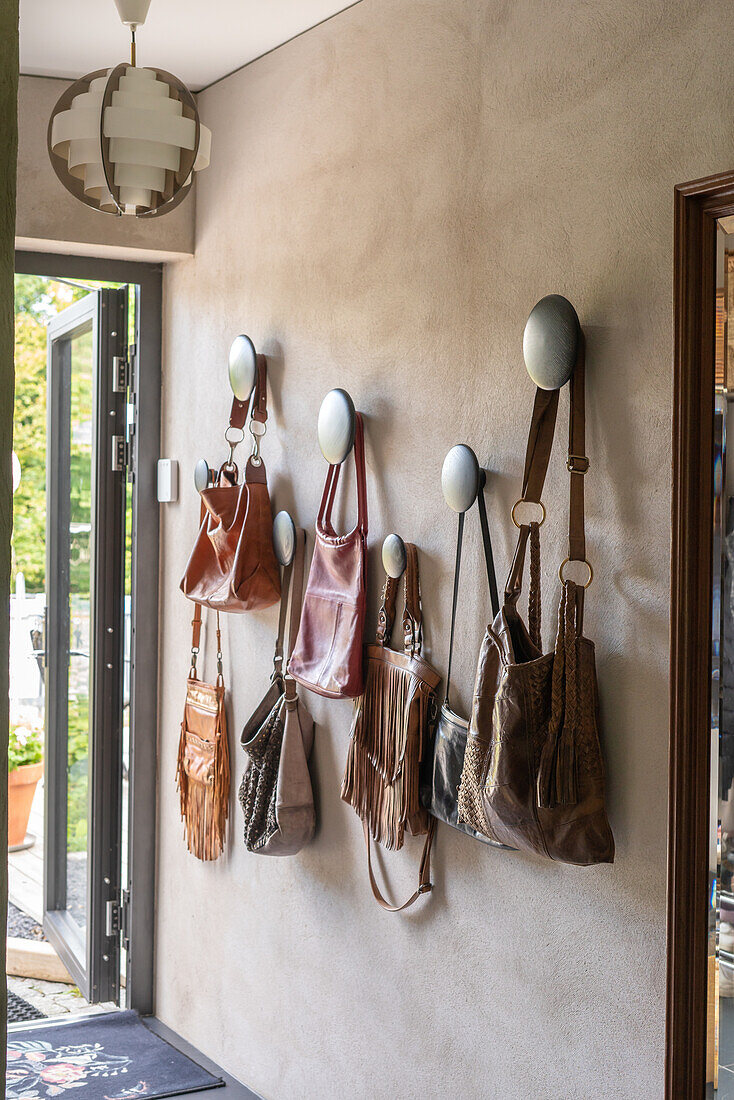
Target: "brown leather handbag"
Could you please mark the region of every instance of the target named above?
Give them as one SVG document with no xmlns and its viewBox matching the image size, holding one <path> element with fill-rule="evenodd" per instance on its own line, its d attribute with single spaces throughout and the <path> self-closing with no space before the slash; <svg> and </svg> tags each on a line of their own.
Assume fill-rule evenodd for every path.
<svg viewBox="0 0 734 1100">
<path fill-rule="evenodd" d="M 430 891 L 430 855 L 436 822 L 419 803 L 419 778 L 421 761 L 428 750 L 432 725 L 436 716 L 436 691 L 442 677 L 422 656 L 422 619 L 417 550 L 413 544 L 406 544 L 405 603 L 403 618 L 404 649 L 401 653 L 388 647 L 394 620 L 398 582 L 387 576 L 379 615 L 376 644 L 364 647 L 367 669 L 365 691 L 356 708 L 341 792 L 342 799 L 350 804 L 362 819 L 368 858 L 368 872 L 374 897 L 383 908 L 396 913 L 412 905 L 421 895 Z M 391 905 L 385 900 L 377 884 L 372 868 L 370 836 L 389 849 L 398 850 L 403 846 L 406 825 L 412 835 L 426 835 L 419 871 L 419 887 L 403 905 Z"/>
<path fill-rule="evenodd" d="M 303 686 L 321 695 L 333 698 L 355 698 L 363 693 L 362 651 L 366 602 L 366 552 L 368 528 L 367 501 L 363 427 L 361 415 L 357 412 L 354 448 L 358 503 L 357 525 L 351 532 L 340 536 L 334 530 L 331 519 L 341 465 L 330 465 L 315 529 L 315 543 L 296 644 L 288 666 L 289 674 Z"/>
<path fill-rule="evenodd" d="M 198 680 L 197 667 L 201 628 L 201 607 L 196 604 L 193 622 L 192 653 L 179 746 L 176 777 L 180 796 L 180 807 L 188 850 L 200 860 L 216 860 L 223 850 L 229 805 L 230 763 L 227 724 L 224 702 L 225 692 L 222 670 L 221 638 L 219 616 L 217 612 L 217 678 L 214 685 Z"/>
<path fill-rule="evenodd" d="M 290 611 L 286 660 L 298 630 L 303 584 L 306 534 L 300 529 L 296 534 L 296 550 L 293 560 L 284 570 L 283 591 L 271 686 L 241 734 L 241 743 L 248 760 L 239 791 L 239 799 L 244 815 L 244 839 L 247 850 L 256 854 L 280 856 L 297 854 L 311 838 L 315 828 L 314 800 L 308 762 L 313 743 L 314 729 L 313 719 L 299 699 L 293 679 L 282 671 L 285 627 L 290 596 Z"/>
<path fill-rule="evenodd" d="M 589 585 L 594 575 L 586 557 L 584 525 L 584 477 L 590 464 L 585 454 L 584 343 L 582 338 L 572 381 L 568 461 L 570 476 L 569 554 L 560 567 L 561 590 L 555 651 L 542 654 L 540 622 L 540 557 L 539 522 L 518 524 L 519 537 L 500 612 L 486 632 L 479 658 L 471 720 L 459 793 L 459 818 L 492 840 L 577 866 L 614 862 L 614 841 L 605 810 L 604 769 L 600 742 L 598 694 L 593 643 L 583 636 L 584 587 L 564 577 L 569 562 L 586 564 Z M 553 439 L 558 403 L 558 391 L 537 390 L 525 463 L 521 502 L 540 504 Z M 528 541 L 530 547 L 529 631 L 523 622 L 517 608 Z"/>
<path fill-rule="evenodd" d="M 217 610 L 237 613 L 266 608 L 277 602 L 280 595 L 280 577 L 272 539 L 272 518 L 265 466 L 259 452 L 259 440 L 264 431 L 256 431 L 254 425 L 264 426 L 267 419 L 266 394 L 266 359 L 258 354 L 255 386 L 251 404 L 234 399 L 226 436 L 230 442 L 230 460 L 220 468 L 217 484 L 201 491 L 202 517 L 199 532 L 180 585 L 181 589 L 189 599 Z M 253 452 L 246 465 L 244 481 L 238 484 L 238 469 L 232 459 L 233 451 L 230 430 L 239 431 L 244 439 L 244 427 L 251 407 L 250 427 L 254 440 Z"/>
</svg>

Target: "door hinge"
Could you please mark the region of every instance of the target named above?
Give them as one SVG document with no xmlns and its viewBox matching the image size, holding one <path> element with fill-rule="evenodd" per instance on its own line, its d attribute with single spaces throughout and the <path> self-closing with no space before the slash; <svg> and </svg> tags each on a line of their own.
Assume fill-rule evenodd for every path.
<svg viewBox="0 0 734 1100">
<path fill-rule="evenodd" d="M 128 358 L 124 356 L 113 356 L 112 362 L 113 366 L 112 388 L 114 393 L 126 393 L 127 391 L 130 379 L 130 363 Z"/>
<path fill-rule="evenodd" d="M 120 937 L 122 947 L 127 951 L 129 944 L 129 891 L 123 890 L 121 894 L 121 901 L 111 900 L 106 902 L 105 923 L 105 933 L 107 937 Z"/>
<path fill-rule="evenodd" d="M 112 436 L 112 445 L 111 466 L 112 472 L 125 472 L 128 465 L 130 452 L 129 445 L 124 435 L 117 434 Z"/>
</svg>

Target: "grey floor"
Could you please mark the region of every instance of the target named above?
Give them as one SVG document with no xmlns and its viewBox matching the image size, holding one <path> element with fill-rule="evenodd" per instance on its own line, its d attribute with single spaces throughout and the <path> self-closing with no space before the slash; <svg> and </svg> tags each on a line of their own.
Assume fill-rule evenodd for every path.
<svg viewBox="0 0 734 1100">
<path fill-rule="evenodd" d="M 259 1096 L 225 1072 L 213 1062 L 160 1021 L 153 1017 L 144 1017 L 143 1021 L 149 1029 L 215 1076 L 222 1078 L 226 1084 L 222 1087 L 207 1091 L 212 1100 L 262 1100 Z M 51 1021 L 44 1019 L 31 1023 L 10 1024 L 8 1028 L 9 1033 L 15 1031 L 48 1026 Z M 61 1027 L 70 1022 L 69 1015 L 57 1021 L 57 1025 Z M 195 1096 L 201 1097 L 202 1093 L 181 1093 L 180 1097 Z"/>
<path fill-rule="evenodd" d="M 224 1079 L 225 1083 L 224 1087 L 212 1090 L 208 1094 L 210 1100 L 262 1100 L 259 1096 L 227 1074 L 218 1066 L 154 1017 L 144 1018 L 144 1022 L 150 1029 L 211 1073 Z M 193 1096 L 193 1093 L 185 1093 L 184 1096 Z"/>
</svg>

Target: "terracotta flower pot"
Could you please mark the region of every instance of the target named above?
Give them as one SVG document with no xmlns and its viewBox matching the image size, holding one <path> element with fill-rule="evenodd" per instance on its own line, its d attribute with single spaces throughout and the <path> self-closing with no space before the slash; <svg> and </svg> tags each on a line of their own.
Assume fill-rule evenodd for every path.
<svg viewBox="0 0 734 1100">
<path fill-rule="evenodd" d="M 23 844 L 26 834 L 32 804 L 37 784 L 43 773 L 43 762 L 21 766 L 8 773 L 8 847 Z"/>
</svg>

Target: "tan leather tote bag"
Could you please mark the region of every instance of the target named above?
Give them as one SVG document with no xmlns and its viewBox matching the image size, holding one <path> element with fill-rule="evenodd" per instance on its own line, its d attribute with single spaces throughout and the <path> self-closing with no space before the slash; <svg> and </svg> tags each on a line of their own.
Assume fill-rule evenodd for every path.
<svg viewBox="0 0 734 1100">
<path fill-rule="evenodd" d="M 201 491 L 202 515 L 199 532 L 180 584 L 181 589 L 189 599 L 218 611 L 237 613 L 266 608 L 276 603 L 280 595 L 280 576 L 272 539 L 272 515 L 265 466 L 259 452 L 260 430 L 255 431 L 254 424 L 264 426 L 267 419 L 266 394 L 266 358 L 258 355 L 256 383 L 252 398 L 250 428 L 254 438 L 253 453 L 247 461 L 244 480 L 238 484 L 238 470 L 231 458 L 233 446 L 230 442 L 230 461 L 220 468 L 217 484 Z M 230 429 L 243 435 L 250 405 L 234 399 L 226 438 L 231 439 Z"/>
<path fill-rule="evenodd" d="M 223 850 L 229 806 L 230 780 L 230 762 L 222 661 L 220 622 L 217 613 L 217 679 L 213 685 L 198 679 L 197 668 L 202 618 L 201 606 L 196 605 L 193 620 L 192 653 L 178 753 L 176 777 L 180 798 L 180 808 L 188 850 L 202 861 L 216 860 Z"/>
<path fill-rule="evenodd" d="M 351 805 L 362 820 L 368 858 L 368 872 L 374 897 L 383 908 L 396 913 L 410 906 L 423 894 L 430 891 L 430 856 L 436 821 L 419 803 L 420 764 L 429 748 L 431 729 L 436 717 L 436 693 L 441 675 L 422 657 L 422 619 L 417 550 L 413 544 L 406 544 L 405 603 L 403 618 L 404 647 L 402 653 L 388 647 L 394 620 L 398 582 L 387 576 L 378 621 L 376 644 L 364 646 L 367 670 L 364 695 L 357 702 L 341 793 L 342 799 Z M 392 851 L 402 849 L 406 825 L 412 835 L 427 835 L 420 864 L 418 888 L 403 905 L 391 905 L 385 900 L 377 884 L 372 868 L 370 836 Z"/>
<path fill-rule="evenodd" d="M 569 561 L 587 564 L 589 585 L 594 576 L 586 557 L 584 525 L 584 478 L 590 463 L 585 455 L 584 348 L 583 336 L 572 380 L 569 444 L 567 465 L 570 475 L 569 553 L 560 568 L 561 589 L 555 650 L 542 653 L 540 630 L 540 556 L 539 523 L 519 524 L 519 537 L 500 612 L 486 633 L 479 657 L 472 714 L 459 793 L 459 818 L 490 839 L 562 862 L 583 866 L 614 861 L 614 841 L 605 810 L 604 769 L 600 741 L 598 695 L 593 643 L 583 636 L 584 587 L 564 578 Z M 539 504 L 553 441 L 559 392 L 538 389 L 531 423 L 521 501 Z M 530 549 L 529 631 L 521 620 L 518 609 L 527 543 Z"/>
<path fill-rule="evenodd" d="M 298 630 L 302 597 L 306 536 L 305 531 L 299 529 L 296 533 L 296 550 L 293 560 L 284 570 L 280 617 L 271 687 L 242 732 L 241 743 L 248 759 L 239 791 L 239 799 L 244 815 L 244 838 L 246 850 L 261 855 L 284 856 L 297 854 L 312 838 L 315 827 L 314 800 L 308 762 L 313 743 L 314 722 L 297 693 L 295 681 L 283 671 L 284 633 L 290 598 L 290 612 L 285 664 Z"/>
</svg>

